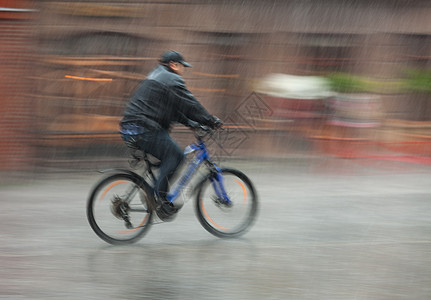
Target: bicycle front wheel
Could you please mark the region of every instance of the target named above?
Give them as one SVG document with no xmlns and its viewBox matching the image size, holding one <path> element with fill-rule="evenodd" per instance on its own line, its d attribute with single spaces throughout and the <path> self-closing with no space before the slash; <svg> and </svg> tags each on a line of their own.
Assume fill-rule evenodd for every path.
<svg viewBox="0 0 431 300">
<path fill-rule="evenodd" d="M 253 185 L 249 178 L 240 171 L 232 169 L 222 169 L 223 183 L 226 193 L 231 203 L 226 203 L 215 190 L 214 185 L 214 180 L 210 175 L 200 184 L 195 204 L 197 216 L 201 224 L 207 231 L 216 236 L 226 238 L 239 236 L 245 233 L 253 223 L 257 214 L 258 202 L 257 195 Z"/>
<path fill-rule="evenodd" d="M 135 242 L 142 237 L 148 230 L 151 225 L 152 213 L 149 196 L 145 189 L 141 188 L 143 179 L 137 175 L 129 174 L 115 174 L 105 178 L 96 185 L 90 195 L 87 204 L 87 217 L 91 227 L 97 235 L 105 241 L 111 244 L 126 244 Z"/>
</svg>

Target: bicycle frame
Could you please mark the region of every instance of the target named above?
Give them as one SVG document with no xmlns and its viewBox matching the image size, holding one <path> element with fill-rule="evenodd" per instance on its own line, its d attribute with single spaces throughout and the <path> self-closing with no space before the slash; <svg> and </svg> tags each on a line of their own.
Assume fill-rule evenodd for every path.
<svg viewBox="0 0 431 300">
<path fill-rule="evenodd" d="M 183 189 L 189 182 L 198 169 L 203 163 L 207 163 L 209 167 L 210 171 L 210 176 L 209 178 L 213 186 L 218 198 L 228 205 L 231 204 L 223 184 L 223 177 L 221 173 L 221 169 L 213 163 L 211 161 L 209 153 L 204 142 L 200 138 L 198 144 L 191 144 L 186 147 L 184 151 L 184 155 L 186 155 L 195 152 L 195 156 L 194 157 L 187 166 L 186 170 L 178 181 L 178 182 L 174 189 L 167 195 L 167 199 L 171 202 L 174 202 L 178 197 Z"/>
</svg>

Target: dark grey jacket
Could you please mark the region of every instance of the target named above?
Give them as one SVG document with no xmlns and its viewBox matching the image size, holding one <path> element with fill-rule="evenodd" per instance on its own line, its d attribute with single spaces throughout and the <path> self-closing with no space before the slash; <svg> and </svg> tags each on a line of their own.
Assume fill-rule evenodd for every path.
<svg viewBox="0 0 431 300">
<path fill-rule="evenodd" d="M 189 126 L 189 119 L 204 125 L 211 126 L 215 123 L 215 118 L 207 112 L 205 108 L 196 100 L 192 94 L 186 87 L 183 78 L 179 75 L 173 72 L 167 66 L 159 65 L 148 75 L 147 79 L 142 82 L 128 104 L 120 125 L 131 124 L 135 124 L 141 127 L 149 129 L 164 129 L 169 130 L 174 121 Z"/>
</svg>

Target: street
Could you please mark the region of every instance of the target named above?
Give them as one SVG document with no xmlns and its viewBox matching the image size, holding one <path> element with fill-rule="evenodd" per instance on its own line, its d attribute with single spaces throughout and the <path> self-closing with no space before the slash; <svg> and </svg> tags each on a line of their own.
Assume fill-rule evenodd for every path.
<svg viewBox="0 0 431 300">
<path fill-rule="evenodd" d="M 21 180 L 8 180 L 5 173 L 0 188 L 0 197 L 2 205 L 0 212 L 0 299 L 245 299 L 249 300 L 258 299 L 374 299 L 431 299 L 431 166 L 378 160 L 349 160 L 315 157 L 252 161 L 242 160 L 226 161 L 224 165 L 238 168 L 249 176 L 257 188 L 260 206 L 257 221 L 247 234 L 241 238 L 229 240 L 216 238 L 203 229 L 194 214 L 191 198 L 173 222 L 154 225 L 144 238 L 135 244 L 124 246 L 111 246 L 96 236 L 87 223 L 85 208 L 89 191 L 102 176 L 96 172 L 63 172 L 25 175 Z"/>
</svg>

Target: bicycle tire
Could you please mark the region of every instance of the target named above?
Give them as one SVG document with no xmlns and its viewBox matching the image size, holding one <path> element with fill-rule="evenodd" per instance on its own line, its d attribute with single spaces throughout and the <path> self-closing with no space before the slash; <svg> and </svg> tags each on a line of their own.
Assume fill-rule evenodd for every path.
<svg viewBox="0 0 431 300">
<path fill-rule="evenodd" d="M 87 218 L 92 229 L 99 237 L 108 243 L 116 245 L 127 244 L 133 243 L 141 239 L 151 226 L 153 210 L 149 196 L 148 191 L 143 184 L 144 180 L 139 175 L 132 173 L 128 174 L 124 173 L 118 173 L 108 176 L 95 185 L 91 192 L 87 202 Z M 126 215 L 130 222 L 131 226 L 127 227 L 123 211 L 120 209 L 121 205 L 125 206 Z M 128 205 L 124 204 L 124 199 L 128 193 L 133 197 Z"/>
<path fill-rule="evenodd" d="M 250 179 L 245 174 L 238 170 L 225 168 L 221 170 L 224 180 L 224 186 L 229 197 L 232 202 L 232 206 L 223 205 L 217 198 L 214 188 L 211 187 L 211 179 L 213 175 L 209 174 L 205 179 L 198 184 L 197 188 L 198 192 L 195 201 L 195 211 L 200 224 L 210 233 L 218 237 L 225 238 L 229 238 L 241 236 L 248 231 L 254 222 L 258 211 L 258 197 L 255 189 Z"/>
</svg>

